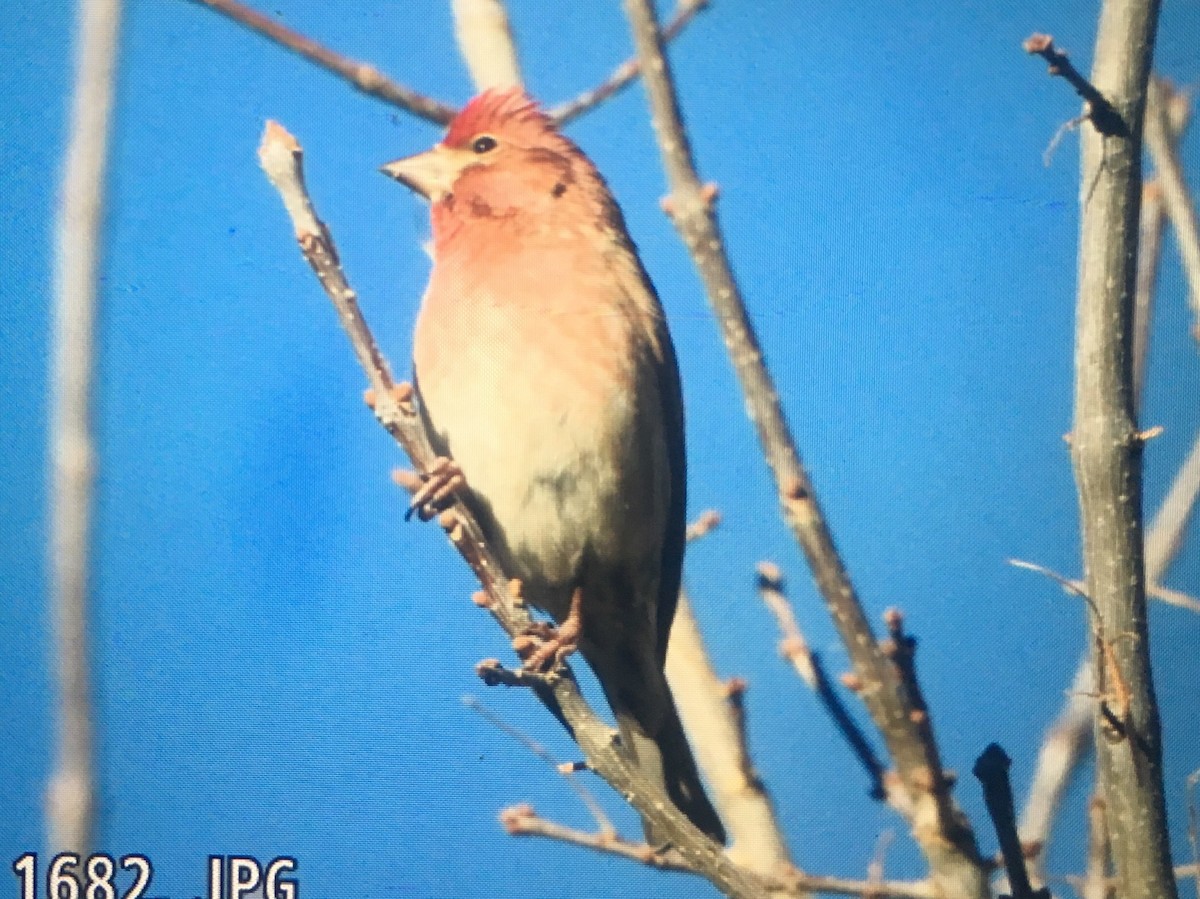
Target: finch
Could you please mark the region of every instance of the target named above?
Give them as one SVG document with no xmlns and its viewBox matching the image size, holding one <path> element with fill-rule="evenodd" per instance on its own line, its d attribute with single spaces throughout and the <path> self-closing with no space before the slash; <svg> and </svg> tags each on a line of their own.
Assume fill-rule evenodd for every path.
<svg viewBox="0 0 1200 899">
<path fill-rule="evenodd" d="M 624 747 L 698 828 L 722 844 L 725 831 L 703 788 L 663 671 L 680 582 L 685 538 L 685 458 L 682 398 L 675 354 L 660 303 L 626 229 L 621 211 L 596 167 L 519 88 L 479 94 L 455 117 L 442 141 L 426 152 L 390 163 L 381 169 L 431 203 L 433 268 L 414 328 L 415 387 L 433 446 L 466 478 L 459 494 L 476 515 L 509 574 L 522 580 L 524 598 L 559 623 L 553 639 L 538 652 L 533 664 L 544 665 L 577 648 L 596 675 L 615 716 Z"/>
</svg>

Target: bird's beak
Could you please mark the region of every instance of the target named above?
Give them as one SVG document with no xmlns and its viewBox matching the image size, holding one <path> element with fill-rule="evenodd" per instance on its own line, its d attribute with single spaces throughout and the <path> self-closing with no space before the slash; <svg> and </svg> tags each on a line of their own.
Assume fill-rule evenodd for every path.
<svg viewBox="0 0 1200 899">
<path fill-rule="evenodd" d="M 380 171 L 401 183 L 432 202 L 438 200 L 451 193 L 454 184 L 463 168 L 472 161 L 473 154 L 447 148 L 439 144 L 429 151 L 396 160 L 381 167 Z"/>
</svg>

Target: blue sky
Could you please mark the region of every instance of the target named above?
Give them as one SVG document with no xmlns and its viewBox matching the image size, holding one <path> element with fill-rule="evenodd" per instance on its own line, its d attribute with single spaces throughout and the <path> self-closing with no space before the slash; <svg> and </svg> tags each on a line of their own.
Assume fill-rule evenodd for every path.
<svg viewBox="0 0 1200 899">
<path fill-rule="evenodd" d="M 528 695 L 484 689 L 471 672 L 476 660 L 506 653 L 502 635 L 469 601 L 472 579 L 435 528 L 401 521 L 402 498 L 386 477 L 402 458 L 360 403 L 363 379 L 253 154 L 266 117 L 279 119 L 305 144 L 309 184 L 382 346 L 399 371 L 407 367 L 410 325 L 428 272 L 426 209 L 375 171 L 382 162 L 429 146 L 439 134 L 189 2 L 133 2 L 124 29 L 99 343 L 95 631 L 102 847 L 153 858 L 156 896 L 195 896 L 210 852 L 297 856 L 306 897 L 696 895 L 697 882 L 546 842 L 513 841 L 495 823 L 499 808 L 525 800 L 551 818 L 586 827 L 586 810 L 542 763 L 460 703 L 471 692 L 567 760 L 577 755 Z M 887 8 L 716 0 L 671 50 L 702 176 L 721 184 L 720 216 L 739 279 L 807 463 L 870 615 L 898 604 L 921 641 L 919 664 L 948 765 L 964 775 L 956 794 L 994 848 L 969 765 L 989 741 L 1005 745 L 1019 790 L 1027 784 L 1041 731 L 1055 711 L 1085 642 L 1081 607 L 1047 581 L 1003 563 L 1021 556 L 1072 576 L 1079 572 L 1076 502 L 1063 433 L 1070 429 L 1077 178 L 1076 138 L 1068 135 L 1047 169 L 1041 153 L 1078 100 L 1019 47 L 1030 31 L 1048 30 L 1086 72 L 1098 6 L 916 2 Z M 688 411 L 691 513 L 718 507 L 726 524 L 689 553 L 686 579 L 721 673 L 748 677 L 751 743 L 801 866 L 820 873 L 861 876 L 881 830 L 899 830 L 887 873 L 912 878 L 923 871 L 898 819 L 866 797 L 867 787 L 819 706 L 778 657 L 773 623 L 753 593 L 753 564 L 767 558 L 784 566 L 802 625 L 835 673 L 848 665 L 786 529 L 694 270 L 657 204 L 665 184 L 638 86 L 568 129 L 609 179 L 662 297 L 679 351 Z M 41 804 L 50 747 L 44 552 L 49 219 L 64 136 L 71 7 L 52 1 L 0 17 L 0 167 L 0 346 L 0 505 L 7 519 L 0 546 L 0 861 L 43 846 Z M 418 89 L 459 104 L 471 95 L 445 2 L 330 4 L 279 0 L 261 9 Z M 1179 266 L 1168 234 L 1143 423 L 1167 428 L 1146 453 L 1146 499 L 1153 510 L 1200 427 L 1200 375 Z M 597 82 L 632 46 L 618 6 L 513 2 L 512 13 L 530 90 L 553 103 Z M 1183 778 L 1200 764 L 1194 655 L 1200 617 L 1155 605 L 1152 644 L 1167 739 L 1167 792 L 1176 847 L 1185 848 Z M 1157 57 L 1159 72 L 1196 84 L 1200 10 L 1166 3 Z M 1089 771 L 1072 792 L 1050 867 L 1078 869 Z M 1166 583 L 1200 593 L 1200 542 L 1193 532 Z M 1200 175 L 1200 141 L 1193 131 L 1182 150 L 1193 184 Z"/>
</svg>

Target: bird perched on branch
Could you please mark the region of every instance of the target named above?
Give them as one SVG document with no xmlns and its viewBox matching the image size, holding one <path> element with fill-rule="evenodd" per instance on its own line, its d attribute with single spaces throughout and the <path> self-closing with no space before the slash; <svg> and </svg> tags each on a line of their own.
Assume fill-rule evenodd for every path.
<svg viewBox="0 0 1200 899">
<path fill-rule="evenodd" d="M 452 492 L 469 502 L 510 574 L 522 580 L 524 597 L 559 624 L 525 664 L 548 668 L 577 647 L 602 684 L 627 750 L 697 827 L 723 843 L 722 824 L 705 794 L 662 669 L 680 582 L 685 536 L 685 465 L 683 409 L 676 359 L 660 303 L 629 237 L 619 208 L 595 166 L 520 89 L 489 90 L 468 103 L 432 150 L 385 165 L 383 171 L 431 201 L 433 269 L 414 329 L 414 362 L 417 392 L 434 447 L 445 459 L 413 500 L 426 518 Z"/>
</svg>

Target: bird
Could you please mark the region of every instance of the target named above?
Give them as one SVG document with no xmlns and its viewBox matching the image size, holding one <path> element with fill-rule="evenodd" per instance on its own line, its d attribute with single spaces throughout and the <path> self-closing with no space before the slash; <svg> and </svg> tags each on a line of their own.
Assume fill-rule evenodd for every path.
<svg viewBox="0 0 1200 899">
<path fill-rule="evenodd" d="M 441 461 L 412 501 L 428 518 L 437 502 L 456 494 L 468 505 L 527 602 L 550 616 L 558 625 L 525 665 L 552 666 L 576 649 L 595 674 L 615 718 L 623 748 L 696 827 L 721 844 L 726 831 L 702 784 L 663 669 L 679 590 L 685 539 L 686 489 L 684 413 L 678 364 L 662 307 L 607 183 L 587 156 L 521 87 L 485 90 L 457 112 L 441 141 L 425 152 L 386 164 L 381 170 L 430 202 L 432 270 L 413 329 L 414 389 L 427 432 Z M 643 817 L 648 843 L 664 842 Z"/>
</svg>

